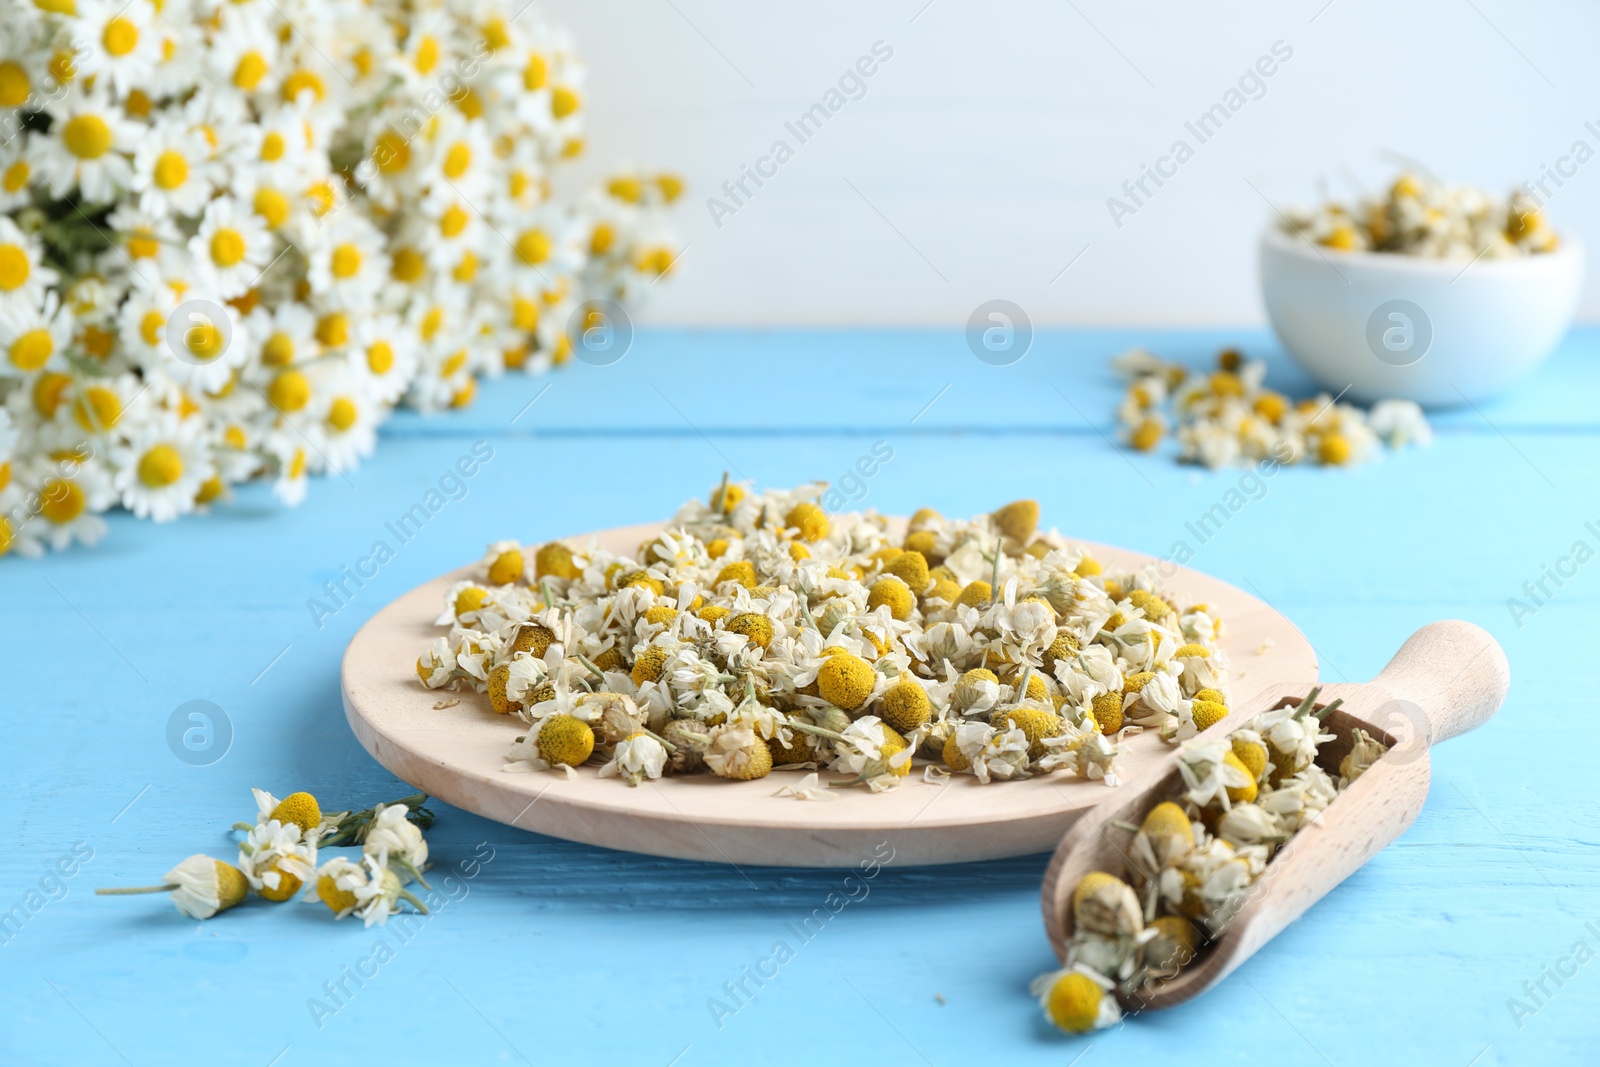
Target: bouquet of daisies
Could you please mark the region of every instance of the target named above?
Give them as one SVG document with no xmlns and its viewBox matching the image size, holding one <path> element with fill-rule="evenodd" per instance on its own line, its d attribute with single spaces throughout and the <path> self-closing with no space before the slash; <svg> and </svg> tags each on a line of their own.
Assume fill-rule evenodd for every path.
<svg viewBox="0 0 1600 1067">
<path fill-rule="evenodd" d="M 549 172 L 582 151 L 583 72 L 566 39 L 523 5 L 480 0 L 0 0 L 0 551 L 31 555 L 97 540 L 106 528 L 98 514 L 116 505 L 161 522 L 209 505 L 245 479 L 273 479 L 278 497 L 296 504 L 311 473 L 347 471 L 374 448 L 376 428 L 398 402 L 429 411 L 471 403 L 479 376 L 542 370 L 571 356 L 573 335 L 671 269 L 675 257 L 663 210 L 682 190 L 675 176 L 625 173 L 571 203 L 553 200 Z"/>
</svg>

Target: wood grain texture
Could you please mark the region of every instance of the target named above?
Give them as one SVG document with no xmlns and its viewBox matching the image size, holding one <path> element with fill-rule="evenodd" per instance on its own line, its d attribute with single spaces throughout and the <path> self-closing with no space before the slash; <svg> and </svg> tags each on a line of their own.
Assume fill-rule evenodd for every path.
<svg viewBox="0 0 1600 1067">
<path fill-rule="evenodd" d="M 834 803 L 805 802 L 773 795 L 799 773 L 781 771 L 752 782 L 731 782 L 707 774 L 665 778 L 633 788 L 583 767 L 576 775 L 506 773 L 503 753 L 524 724 L 491 712 L 483 694 L 426 689 L 415 680 L 414 661 L 441 629 L 433 624 L 450 582 L 468 575 L 467 567 L 418 587 L 381 610 L 355 635 L 343 659 L 342 690 L 347 717 L 362 745 L 399 778 L 448 802 L 509 825 L 562 838 L 652 855 L 743 865 L 850 867 L 886 844 L 901 865 L 959 863 L 1031 854 L 1051 849 L 1082 813 L 1118 792 L 1102 783 L 1055 774 L 985 786 L 967 774 L 937 784 L 923 781 L 920 759 L 903 786 L 885 793 L 842 789 Z M 1316 655 L 1294 625 L 1255 597 L 1205 575 L 1179 568 L 1165 584 L 1185 603 L 1210 603 L 1225 622 L 1222 647 L 1244 675 L 1232 692 L 1238 706 L 1254 706 L 1264 693 L 1316 681 Z M 1161 766 L 1172 750 L 1151 731 L 1124 741 L 1123 778 L 1130 783 Z M 572 536 L 569 541 L 627 554 L 660 531 L 660 523 Z M 1113 574 L 1136 570 L 1153 561 L 1129 550 L 1087 543 L 1083 546 Z M 452 708 L 435 708 L 447 698 L 460 700 Z M 823 772 L 826 779 L 844 781 L 848 776 Z M 904 519 L 894 519 L 890 529 L 903 531 Z"/>
<path fill-rule="evenodd" d="M 1318 698 L 1319 706 L 1343 700 L 1323 723 L 1336 738 L 1319 752 L 1318 763 L 1335 776 L 1358 726 L 1390 747 L 1390 751 L 1330 804 L 1318 822 L 1297 834 L 1275 854 L 1223 936 L 1206 948 L 1176 976 L 1124 997 L 1129 1010 L 1148 1011 L 1172 1007 L 1211 989 L 1411 826 L 1425 803 L 1431 778 L 1430 745 L 1483 725 L 1503 704 L 1511 681 L 1504 651 L 1488 633 L 1470 623 L 1451 621 L 1430 624 L 1412 635 L 1373 682 L 1324 686 Z M 1071 930 L 1070 899 L 1079 881 L 1092 870 L 1124 874 L 1134 834 L 1123 827 L 1139 825 L 1156 803 L 1180 799 L 1185 788 L 1176 768 L 1136 783 L 1127 793 L 1093 809 L 1061 841 L 1046 872 L 1041 895 L 1047 932 L 1058 958 L 1064 960 Z M 1224 737 L 1259 711 L 1304 698 L 1304 688 L 1284 687 L 1251 711 L 1240 707 L 1206 733 Z"/>
</svg>

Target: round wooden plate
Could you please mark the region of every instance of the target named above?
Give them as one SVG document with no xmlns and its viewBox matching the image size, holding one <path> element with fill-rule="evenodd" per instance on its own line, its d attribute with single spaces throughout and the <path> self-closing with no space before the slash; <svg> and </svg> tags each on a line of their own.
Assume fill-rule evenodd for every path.
<svg viewBox="0 0 1600 1067">
<path fill-rule="evenodd" d="M 782 770 L 753 782 L 734 782 L 707 775 L 666 778 L 632 788 L 617 779 L 598 779 L 593 767 L 581 768 L 574 780 L 552 772 L 506 773 L 504 755 L 523 723 L 491 712 L 484 694 L 423 688 L 413 669 L 420 652 L 443 630 L 434 625 L 448 584 L 469 574 L 466 568 L 415 588 L 376 613 L 351 640 L 342 663 L 342 689 L 347 718 L 360 743 L 386 768 L 411 785 L 456 806 L 509 825 L 574 841 L 653 855 L 736 864 L 840 868 L 891 855 L 897 865 L 967 862 L 1050 851 L 1083 812 L 1116 792 L 1109 786 L 1056 773 L 1027 780 L 983 785 L 967 774 L 936 784 L 924 783 L 919 763 L 902 787 L 884 794 L 843 788 L 837 802 L 802 801 L 773 793 L 800 775 Z M 1185 601 L 1215 605 L 1224 619 L 1223 645 L 1231 661 L 1233 708 L 1253 714 L 1264 692 L 1316 683 L 1315 652 L 1293 624 L 1266 604 L 1222 581 L 1179 567 L 1166 583 Z M 1125 740 L 1123 779 L 1129 783 L 1166 760 L 1173 749 L 1152 732 Z M 572 539 L 628 554 L 662 528 L 655 524 L 615 529 Z M 1151 557 L 1123 549 L 1080 542 L 1110 572 L 1131 571 L 1152 562 Z"/>
</svg>

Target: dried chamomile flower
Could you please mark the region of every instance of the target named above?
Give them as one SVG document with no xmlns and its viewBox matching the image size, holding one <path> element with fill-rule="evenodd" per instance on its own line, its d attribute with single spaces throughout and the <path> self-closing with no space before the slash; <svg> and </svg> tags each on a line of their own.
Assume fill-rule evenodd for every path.
<svg viewBox="0 0 1600 1067">
<path fill-rule="evenodd" d="M 1236 349 L 1225 349 L 1220 358 L 1220 369 L 1208 375 L 1192 375 L 1141 350 L 1135 358 L 1114 357 L 1112 364 L 1130 383 L 1116 413 L 1123 440 L 1139 451 L 1154 451 L 1167 439 L 1175 440 L 1179 460 L 1214 468 L 1235 465 L 1260 465 L 1264 470 L 1311 460 L 1325 466 L 1344 466 L 1365 462 L 1377 456 L 1385 445 L 1392 449 L 1431 443 L 1431 433 L 1419 407 L 1407 401 L 1382 400 L 1369 412 L 1325 394 L 1295 403 L 1264 386 L 1266 367 L 1263 362 L 1245 360 Z"/>
<path fill-rule="evenodd" d="M 1074 968 L 1041 975 L 1030 985 L 1030 991 L 1036 996 L 1047 1019 L 1064 1032 L 1079 1034 L 1114 1026 L 1122 1018 L 1109 981 L 1083 968 Z"/>
<path fill-rule="evenodd" d="M 248 894 L 251 885 L 243 872 L 232 865 L 202 854 L 191 856 L 165 874 L 160 884 L 144 887 L 96 889 L 98 895 L 118 895 L 169 892 L 174 905 L 181 914 L 202 920 L 240 904 Z"/>
<path fill-rule="evenodd" d="M 1195 844 L 1193 827 L 1187 813 L 1176 803 L 1167 800 L 1151 809 L 1138 829 L 1132 847 L 1133 855 L 1146 876 L 1153 876 L 1163 868 L 1180 865 L 1193 853 Z"/>
<path fill-rule="evenodd" d="M 1144 926 L 1143 913 L 1133 889 L 1119 878 L 1102 871 L 1093 871 L 1084 877 L 1074 890 L 1071 905 L 1074 928 L 1112 936 L 1132 937 L 1141 932 Z"/>
<path fill-rule="evenodd" d="M 765 777 L 773 767 L 772 755 L 767 743 L 751 727 L 728 725 L 712 728 L 710 744 L 702 754 L 706 767 L 719 777 L 745 781 Z"/>
<path fill-rule="evenodd" d="M 420 914 L 429 914 L 425 903 L 405 888 L 404 883 L 394 871 L 383 865 L 372 854 L 364 854 L 359 864 L 342 857 L 330 860 L 318 870 L 313 895 L 332 911 L 338 920 L 353 914 L 362 919 L 365 926 L 384 925 L 403 899 Z"/>
<path fill-rule="evenodd" d="M 1146 977 L 1160 979 L 1175 977 L 1198 953 L 1203 941 L 1202 933 L 1191 921 L 1181 916 L 1166 915 L 1155 918 L 1146 929 L 1152 936 L 1141 945 L 1141 965 Z"/>
<path fill-rule="evenodd" d="M 817 772 L 811 772 L 801 778 L 799 782 L 783 786 L 772 795 L 777 796 L 791 796 L 796 799 L 831 802 L 840 799 L 840 794 L 831 791 L 827 784 L 822 782 Z"/>
<path fill-rule="evenodd" d="M 1352 732 L 1353 743 L 1351 748 L 1340 764 L 1340 778 L 1339 789 L 1343 789 L 1356 780 L 1384 755 L 1388 750 L 1386 745 L 1370 736 L 1366 731 L 1356 727 Z"/>
<path fill-rule="evenodd" d="M 648 779 L 661 778 L 666 763 L 667 752 L 661 741 L 648 733 L 638 732 L 616 743 L 611 757 L 599 770 L 600 777 L 621 776 L 633 787 Z"/>
<path fill-rule="evenodd" d="M 373 858 L 382 866 L 393 868 L 401 877 L 402 884 L 415 879 L 426 887 L 428 882 L 421 876 L 427 865 L 429 849 L 420 829 L 408 819 L 409 811 L 405 805 L 377 805 L 372 825 L 363 844 L 363 853 Z"/>
<path fill-rule="evenodd" d="M 1368 196 L 1352 206 L 1330 202 L 1314 210 L 1291 208 L 1285 214 L 1281 228 L 1293 235 L 1338 251 L 1362 251 L 1465 261 L 1514 258 L 1551 252 L 1560 246 L 1560 239 L 1547 222 L 1537 201 L 1523 188 L 1502 199 L 1472 187 L 1447 185 L 1419 172 L 1402 172 L 1382 195 Z"/>
<path fill-rule="evenodd" d="M 426 686 L 482 693 L 488 708 L 528 727 L 508 748 L 507 770 L 562 767 L 569 774 L 598 750 L 605 775 L 638 782 L 661 773 L 755 777 L 781 766 L 813 765 L 878 791 L 906 781 L 915 758 L 936 759 L 985 783 L 1059 770 L 1115 785 L 1123 708 L 1156 726 L 1186 714 L 1202 689 L 1225 687 L 1227 670 L 1216 646 L 1218 619 L 1164 590 L 1155 571 L 1107 575 L 1054 531 L 1039 531 L 1037 504 L 1025 500 L 963 522 L 925 510 L 903 538 L 880 515 L 824 509 L 825 485 L 760 492 L 725 481 L 710 497 L 686 503 L 668 525 L 630 554 L 550 543 L 533 550 L 513 541 L 493 542 L 474 577 L 449 587 L 439 624 L 449 629 L 419 660 L 417 676 Z M 522 555 L 522 577 L 513 575 L 511 552 Z"/>
<path fill-rule="evenodd" d="M 945 761 L 952 771 L 970 772 L 982 783 L 1028 777 L 1028 738 L 1022 729 L 1013 726 L 1001 729 L 985 723 L 968 721 L 957 725 L 944 749 Z"/>
<path fill-rule="evenodd" d="M 1120 747 L 1109 737 L 1099 731 L 1092 720 L 1086 723 L 1066 725 L 1061 734 L 1043 739 L 1042 743 L 1048 753 L 1037 762 L 1037 769 L 1044 773 L 1060 769 L 1087 780 L 1098 780 L 1111 787 L 1120 785 Z"/>
<path fill-rule="evenodd" d="M 1195 738 L 1179 746 L 1178 765 L 1185 788 L 1182 798 L 1155 804 L 1139 826 L 1116 824 L 1134 834 L 1127 865 L 1134 884 L 1123 894 L 1124 882 L 1105 872 L 1093 872 L 1077 887 L 1074 898 L 1075 931 L 1068 948 L 1069 962 L 1120 982 L 1126 991 L 1173 976 L 1195 956 L 1207 938 L 1221 937 L 1250 898 L 1252 889 L 1277 851 L 1318 818 L 1344 787 L 1383 754 L 1384 747 L 1359 728 L 1352 730 L 1351 746 L 1338 782 L 1317 763 L 1320 747 L 1335 739 L 1321 729 L 1321 720 L 1340 705 L 1338 699 L 1318 709 L 1314 689 L 1301 700 L 1260 714 L 1225 738 Z M 1129 918 L 1128 894 L 1143 898 L 1139 925 Z M 1279 772 L 1275 760 L 1290 759 L 1299 767 Z M 1094 910 L 1080 909 L 1080 898 L 1094 902 Z M 1196 701 L 1222 694 L 1202 690 Z"/>
<path fill-rule="evenodd" d="M 253 889 L 266 900 L 281 902 L 291 899 L 314 873 L 317 856 L 316 838 L 308 840 L 299 825 L 271 820 L 251 828 L 239 848 L 239 868 Z"/>
</svg>

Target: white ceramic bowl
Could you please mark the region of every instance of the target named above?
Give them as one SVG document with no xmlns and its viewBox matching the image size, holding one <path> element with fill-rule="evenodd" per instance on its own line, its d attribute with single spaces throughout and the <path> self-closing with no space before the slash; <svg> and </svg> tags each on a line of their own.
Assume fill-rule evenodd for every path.
<svg viewBox="0 0 1600 1067">
<path fill-rule="evenodd" d="M 1279 339 L 1301 367 L 1329 391 L 1368 402 L 1393 396 L 1432 406 L 1458 405 L 1495 395 L 1532 371 L 1548 356 L 1570 325 L 1580 293 L 1585 259 L 1582 244 L 1568 237 L 1557 251 L 1513 260 L 1443 261 L 1384 253 L 1346 252 L 1318 247 L 1272 226 L 1260 243 L 1260 281 L 1267 312 Z"/>
</svg>

